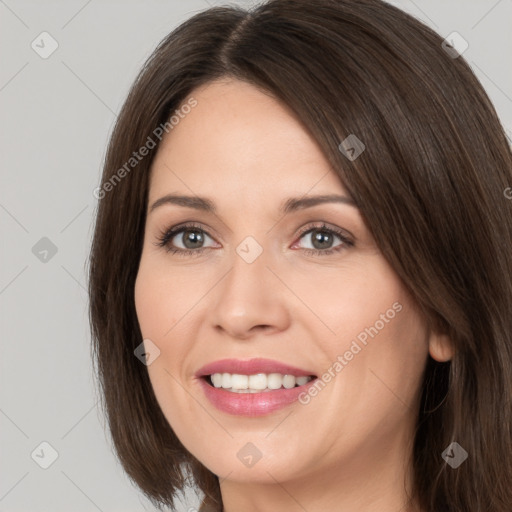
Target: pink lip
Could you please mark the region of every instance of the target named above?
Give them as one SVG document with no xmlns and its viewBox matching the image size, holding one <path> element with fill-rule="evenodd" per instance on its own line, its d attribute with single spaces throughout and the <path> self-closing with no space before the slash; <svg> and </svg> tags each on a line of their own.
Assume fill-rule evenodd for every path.
<svg viewBox="0 0 512 512">
<path fill-rule="evenodd" d="M 298 400 L 299 396 L 307 391 L 308 387 L 316 382 L 316 378 L 304 385 L 289 389 L 282 389 L 257 393 L 234 393 L 221 388 L 215 388 L 207 381 L 206 377 L 214 373 L 235 373 L 243 375 L 251 375 L 259 373 L 278 373 L 299 376 L 310 376 L 315 375 L 310 371 L 266 359 L 254 359 L 246 361 L 231 359 L 226 359 L 207 364 L 195 374 L 208 400 L 218 409 L 229 414 L 252 417 L 265 415 L 281 409 Z"/>
<path fill-rule="evenodd" d="M 279 373 L 284 375 L 305 376 L 311 376 L 315 374 L 310 370 L 302 369 L 273 360 L 261 358 L 247 360 L 225 359 L 216 361 L 208 364 L 199 369 L 196 373 L 196 377 L 201 377 L 217 373 L 226 373 L 246 375 L 254 375 L 260 373 Z"/>
</svg>

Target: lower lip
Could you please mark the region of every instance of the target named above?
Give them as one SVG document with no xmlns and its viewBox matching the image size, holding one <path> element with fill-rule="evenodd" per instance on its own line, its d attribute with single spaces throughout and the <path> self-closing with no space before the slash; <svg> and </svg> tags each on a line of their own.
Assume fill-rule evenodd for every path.
<svg viewBox="0 0 512 512">
<path fill-rule="evenodd" d="M 317 379 L 315 378 L 304 385 L 295 387 L 290 389 L 282 389 L 258 393 L 239 393 L 227 391 L 222 388 L 216 388 L 211 385 L 203 378 L 198 378 L 206 396 L 215 407 L 224 412 L 234 415 L 254 417 L 271 413 L 281 409 L 297 401 L 299 397 L 302 393 L 307 392 L 308 387 L 314 383 Z"/>
</svg>

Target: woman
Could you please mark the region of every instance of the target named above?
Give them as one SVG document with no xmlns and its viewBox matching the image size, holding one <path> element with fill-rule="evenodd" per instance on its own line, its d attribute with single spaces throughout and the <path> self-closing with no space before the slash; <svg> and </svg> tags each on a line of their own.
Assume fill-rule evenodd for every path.
<svg viewBox="0 0 512 512">
<path fill-rule="evenodd" d="M 170 505 L 189 482 L 204 494 L 201 511 L 337 511 L 506 512 L 512 506 L 512 203 L 505 194 L 512 184 L 512 154 L 492 104 L 461 55 L 432 31 L 399 9 L 377 0 L 272 0 L 250 11 L 234 7 L 215 7 L 190 18 L 160 43 L 133 85 L 112 134 L 103 173 L 90 266 L 90 309 L 94 354 L 114 447 L 126 472 L 156 506 Z"/>
</svg>

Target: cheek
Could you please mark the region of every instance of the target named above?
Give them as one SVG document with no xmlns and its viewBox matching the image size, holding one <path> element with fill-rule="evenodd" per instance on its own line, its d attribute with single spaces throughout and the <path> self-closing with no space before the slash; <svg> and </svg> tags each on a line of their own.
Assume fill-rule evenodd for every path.
<svg viewBox="0 0 512 512">
<path fill-rule="evenodd" d="M 143 337 L 157 340 L 163 338 L 181 316 L 185 315 L 185 310 L 180 314 L 180 309 L 184 309 L 184 305 L 187 292 L 187 287 L 183 288 L 178 280 L 173 280 L 167 272 L 143 257 L 140 265 L 135 284 L 134 294 L 136 311 L 139 324 Z"/>
<path fill-rule="evenodd" d="M 143 254 L 139 267 L 135 283 L 134 296 L 136 313 L 143 338 L 151 337 L 148 333 L 158 320 L 158 316 L 154 310 L 155 285 L 158 284 L 155 275 L 147 270 L 147 266 Z"/>
<path fill-rule="evenodd" d="M 310 271 L 292 276 L 287 276 L 288 282 L 292 281 L 294 293 L 302 299 L 316 318 L 315 321 L 311 315 L 300 315 L 309 323 L 315 322 L 317 329 L 311 332 L 312 339 L 319 339 L 319 333 L 325 326 L 332 334 L 323 337 L 322 344 L 339 349 L 359 335 L 361 339 L 370 338 L 367 329 L 374 330 L 375 323 L 379 332 L 389 332 L 389 324 L 397 324 L 407 315 L 403 313 L 404 307 L 412 301 L 397 276 L 380 254 L 362 256 L 340 264 L 335 268 L 321 268 L 315 272 Z M 319 326 L 318 319 L 323 325 Z"/>
<path fill-rule="evenodd" d="M 171 343 L 172 340 L 181 337 L 179 331 L 181 324 L 175 330 L 174 326 L 180 318 L 178 308 L 183 306 L 183 294 L 178 295 L 170 293 L 169 280 L 157 267 L 143 259 L 140 264 L 134 291 L 136 312 L 142 336 L 144 340 L 150 339 L 160 349 L 160 354 L 147 368 L 150 380 L 156 399 L 166 418 L 173 427 L 181 425 L 180 418 L 182 414 L 188 418 L 187 411 L 190 405 L 183 397 L 182 387 L 176 382 L 182 380 L 179 372 L 180 364 L 186 352 L 186 344 L 176 343 Z"/>
<path fill-rule="evenodd" d="M 150 378 L 158 400 L 162 406 L 163 393 L 173 395 L 172 390 L 179 391 L 179 387 L 174 379 L 182 380 L 181 370 L 183 361 L 190 347 L 187 344 L 191 326 L 186 316 L 196 299 L 197 292 L 181 283 L 179 277 L 162 268 L 156 260 L 142 257 L 135 284 L 134 297 L 137 317 L 143 340 L 150 339 L 160 350 L 159 356 L 147 367 Z"/>
<path fill-rule="evenodd" d="M 339 413 L 349 410 L 353 412 L 354 422 L 351 427 L 370 434 L 371 426 L 380 425 L 381 436 L 389 435 L 414 417 L 422 382 L 422 378 L 428 354 L 428 346 L 423 326 L 407 297 L 403 296 L 398 299 L 402 309 L 386 322 L 373 314 L 386 311 L 381 309 L 375 310 L 364 319 L 364 328 L 354 335 L 350 340 L 344 341 L 344 350 L 337 353 L 343 356 L 344 368 L 341 372 L 342 379 L 338 381 Z"/>
<path fill-rule="evenodd" d="M 408 405 L 413 405 L 419 388 L 428 353 L 428 344 L 424 322 L 412 299 L 399 279 L 382 257 L 378 256 L 365 262 L 365 271 L 355 269 L 334 275 L 330 281 L 324 280 L 322 290 L 312 286 L 308 296 L 310 304 L 315 304 L 324 323 L 330 327 L 332 334 L 320 340 L 317 333 L 318 344 L 323 346 L 325 357 L 325 369 L 336 375 L 331 390 L 340 396 L 338 413 L 348 410 L 356 412 L 361 418 L 373 413 L 383 416 L 386 409 L 395 407 L 403 401 Z"/>
</svg>

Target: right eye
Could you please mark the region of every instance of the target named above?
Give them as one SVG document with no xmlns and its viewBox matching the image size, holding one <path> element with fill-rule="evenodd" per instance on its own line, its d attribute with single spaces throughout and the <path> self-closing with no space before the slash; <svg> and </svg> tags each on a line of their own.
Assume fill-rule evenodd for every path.
<svg viewBox="0 0 512 512">
<path fill-rule="evenodd" d="M 197 224 L 192 223 L 183 225 L 175 226 L 163 231 L 158 238 L 159 242 L 155 245 L 165 248 L 166 251 L 171 253 L 185 256 L 194 254 L 199 256 L 207 247 L 178 247 L 172 242 L 174 238 L 179 239 L 181 238 L 182 245 L 187 244 L 191 244 L 192 246 L 204 243 L 206 237 L 211 239 L 210 235 Z"/>
</svg>

